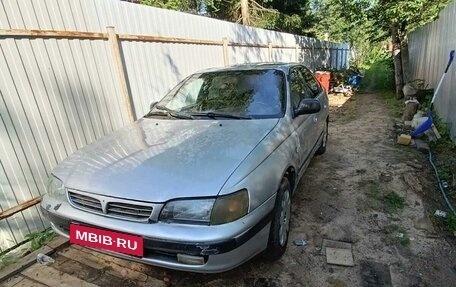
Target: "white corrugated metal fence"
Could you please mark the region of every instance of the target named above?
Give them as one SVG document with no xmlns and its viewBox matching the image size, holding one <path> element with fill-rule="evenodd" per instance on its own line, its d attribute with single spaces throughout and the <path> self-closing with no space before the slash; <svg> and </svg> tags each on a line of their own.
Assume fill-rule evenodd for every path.
<svg viewBox="0 0 456 287">
<path fill-rule="evenodd" d="M 456 49 L 456 27 L 455 23 L 456 19 L 456 2 L 452 1 L 440 14 L 437 20 L 419 29 L 408 35 L 409 43 L 410 71 L 413 79 L 422 79 L 432 87 L 435 88 L 444 71 L 449 58 L 450 51 Z M 454 62 L 443 83 L 440 91 L 435 101 L 435 107 L 438 114 L 443 120 L 449 124 L 453 139 L 456 140 L 456 96 L 454 91 L 456 91 L 456 66 Z"/>
</svg>

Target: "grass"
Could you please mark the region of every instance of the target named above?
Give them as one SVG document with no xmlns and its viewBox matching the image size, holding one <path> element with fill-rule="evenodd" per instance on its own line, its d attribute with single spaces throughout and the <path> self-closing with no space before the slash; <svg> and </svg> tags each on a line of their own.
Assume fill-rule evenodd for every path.
<svg viewBox="0 0 456 287">
<path fill-rule="evenodd" d="M 22 250 L 22 255 L 27 254 L 36 250 L 37 250 L 46 244 L 54 238 L 55 238 L 56 234 L 51 228 L 41 232 L 34 232 L 26 235 L 27 240 L 31 242 L 28 248 Z M 8 249 L 3 251 L 0 248 L 0 270 L 9 265 L 15 262 L 19 255 L 15 256 L 12 256 Z"/>
<path fill-rule="evenodd" d="M 371 64 L 366 68 L 366 72 L 363 80 L 361 88 L 366 90 L 379 91 L 389 91 L 394 89 L 394 72 L 392 59 L 388 56 L 385 56 L 385 58 L 380 58 Z"/>
<path fill-rule="evenodd" d="M 452 233 L 454 234 L 456 231 L 456 215 L 452 214 L 448 214 L 446 218 L 443 218 L 443 223 L 446 229 Z"/>
<path fill-rule="evenodd" d="M 370 180 L 364 180 L 359 182 L 360 187 L 366 190 L 366 194 L 368 198 L 367 203 L 369 207 L 375 210 L 381 211 L 392 214 L 398 212 L 406 206 L 406 201 L 404 197 L 400 195 L 393 191 L 386 194 L 384 188 L 378 181 Z"/>
<path fill-rule="evenodd" d="M 50 229 L 40 232 L 34 232 L 27 235 L 26 234 L 26 238 L 30 240 L 30 244 L 29 251 L 34 251 L 42 247 L 56 236 L 56 233 L 51 229 Z"/>
<path fill-rule="evenodd" d="M 381 95 L 384 100 L 386 107 L 387 108 L 389 117 L 394 119 L 397 118 L 401 118 L 403 111 L 403 100 L 399 99 L 400 100 L 397 99 L 395 93 L 391 90 L 387 90 L 389 91 L 383 91 L 382 90 Z"/>
<path fill-rule="evenodd" d="M 398 211 L 399 210 L 404 208 L 406 204 L 405 198 L 393 191 L 384 196 L 385 204 L 385 210 L 389 213 L 393 213 Z"/>
<path fill-rule="evenodd" d="M 381 201 L 383 194 L 383 190 L 380 184 L 377 182 L 373 180 L 363 180 L 358 183 L 360 187 L 366 191 L 367 200 L 365 203 L 370 208 L 374 210 L 378 210 L 378 211 L 382 210 L 382 206 Z M 362 203 L 364 206 L 364 202 Z"/>
<path fill-rule="evenodd" d="M 1 270 L 7 266 L 15 262 L 15 258 L 12 256 L 8 254 L 4 254 L 0 256 L 0 270 Z"/>
<path fill-rule="evenodd" d="M 399 244 L 403 246 L 408 246 L 410 243 L 410 239 L 405 229 L 402 227 L 396 224 L 390 224 L 385 227 L 383 231 L 384 231 L 385 237 L 385 243 L 388 245 L 397 245 Z"/>
</svg>

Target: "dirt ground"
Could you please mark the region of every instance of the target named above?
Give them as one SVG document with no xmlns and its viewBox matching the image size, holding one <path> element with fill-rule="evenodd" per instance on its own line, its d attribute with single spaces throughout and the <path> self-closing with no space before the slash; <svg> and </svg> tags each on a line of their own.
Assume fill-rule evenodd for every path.
<svg viewBox="0 0 456 287">
<path fill-rule="evenodd" d="M 315 158 L 301 180 L 296 194 L 293 199 L 292 227 L 287 251 L 281 259 L 273 263 L 257 258 L 233 270 L 222 274 L 202 275 L 162 269 L 118 259 L 75 246 L 71 246 L 54 255 L 56 262 L 46 267 L 51 271 L 58 271 L 54 278 L 62 283 L 68 279 L 65 275 L 101 286 L 256 286 L 338 286 L 456 286 L 456 254 L 455 241 L 442 233 L 433 223 L 434 205 L 423 199 L 439 198 L 435 180 L 424 155 L 408 147 L 397 146 L 392 135 L 393 124 L 381 98 L 376 94 L 363 93 L 351 98 L 330 95 L 331 105 L 330 138 L 326 154 Z M 323 239 L 337 240 L 351 243 L 355 265 L 351 268 L 327 264 L 321 249 Z M 14 279 L 18 282 L 43 282 L 34 277 L 37 272 L 28 270 Z M 296 238 L 308 241 L 306 246 L 296 246 L 292 243 Z M 405 207 L 397 197 L 389 197 L 392 191 L 405 200 Z"/>
</svg>

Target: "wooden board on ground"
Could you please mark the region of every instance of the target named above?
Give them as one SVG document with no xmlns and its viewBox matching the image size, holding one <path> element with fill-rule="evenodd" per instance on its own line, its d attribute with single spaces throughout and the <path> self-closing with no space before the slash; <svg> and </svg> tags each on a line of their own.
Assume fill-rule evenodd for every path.
<svg viewBox="0 0 456 287">
<path fill-rule="evenodd" d="M 19 261 L 4 268 L 0 271 L 0 282 L 4 281 L 9 278 L 15 275 L 21 271 L 29 266 L 30 266 L 36 262 L 37 254 L 42 253 L 46 255 L 51 254 L 55 250 L 47 246 L 43 246 L 43 247 L 19 259 Z"/>
<path fill-rule="evenodd" d="M 78 278 L 57 270 L 51 267 L 43 265 L 36 264 L 32 266 L 21 272 L 22 275 L 25 276 L 42 284 L 51 286 L 70 287 L 74 286 L 89 287 L 99 286 L 82 280 Z"/>
</svg>

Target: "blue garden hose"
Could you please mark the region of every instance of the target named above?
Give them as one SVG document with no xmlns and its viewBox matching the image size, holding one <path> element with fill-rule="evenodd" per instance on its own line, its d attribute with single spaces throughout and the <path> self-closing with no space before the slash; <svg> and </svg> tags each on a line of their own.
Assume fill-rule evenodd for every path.
<svg viewBox="0 0 456 287">
<path fill-rule="evenodd" d="M 447 195 L 444 190 L 444 188 L 436 167 L 432 160 L 432 153 L 430 149 L 429 151 L 429 161 L 433 168 L 435 172 L 438 182 L 439 187 L 442 195 L 447 205 L 452 212 L 456 215 L 456 212 L 454 208 L 450 202 Z"/>
</svg>

